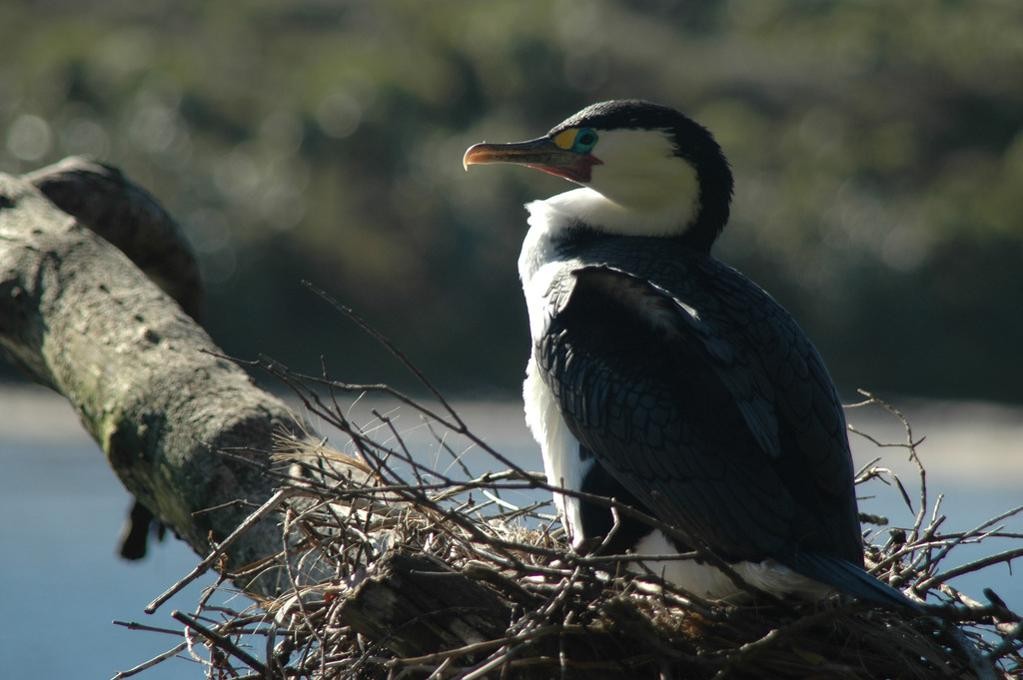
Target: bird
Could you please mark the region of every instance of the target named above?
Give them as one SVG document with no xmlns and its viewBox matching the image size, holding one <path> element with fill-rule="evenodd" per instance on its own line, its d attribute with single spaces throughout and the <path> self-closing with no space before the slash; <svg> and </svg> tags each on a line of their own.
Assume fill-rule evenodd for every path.
<svg viewBox="0 0 1023 680">
<path fill-rule="evenodd" d="M 881 605 L 917 607 L 905 595 L 865 572 L 852 462 L 842 404 L 822 358 L 793 317 L 760 286 L 710 253 L 730 214 L 734 182 L 729 163 L 709 130 L 671 107 L 633 98 L 591 104 L 554 126 L 547 134 L 526 142 L 473 144 L 463 155 L 463 166 L 515 163 L 580 185 L 572 190 L 526 204 L 528 226 L 517 262 L 528 313 L 531 347 L 523 388 L 525 421 L 539 445 L 556 506 L 573 548 L 636 557 L 634 564 L 695 595 L 713 600 L 740 601 L 760 590 L 779 597 L 818 600 L 836 592 Z M 623 516 L 591 496 L 610 497 L 663 523 L 660 529 L 634 515 Z M 695 550 L 698 559 L 666 560 L 662 557 Z"/>
</svg>

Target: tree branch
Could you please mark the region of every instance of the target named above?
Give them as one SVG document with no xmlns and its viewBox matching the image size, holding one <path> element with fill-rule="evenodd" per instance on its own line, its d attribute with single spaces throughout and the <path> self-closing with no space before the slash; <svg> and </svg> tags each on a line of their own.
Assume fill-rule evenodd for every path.
<svg viewBox="0 0 1023 680">
<path fill-rule="evenodd" d="M 219 351 L 204 330 L 124 255 L 96 231 L 120 243 L 196 314 L 201 293 L 193 258 L 175 224 L 148 194 L 109 168 L 73 159 L 33 174 L 29 180 L 0 175 L 0 348 L 34 379 L 66 396 L 128 490 L 149 507 L 199 553 L 206 554 L 214 543 L 227 536 L 248 514 L 244 504 L 228 505 L 214 512 L 196 512 L 240 499 L 256 507 L 272 495 L 272 481 L 260 471 L 268 464 L 275 430 L 298 431 L 299 424 L 281 401 L 257 388 L 240 367 L 213 355 Z M 281 535 L 274 522 L 267 519 L 226 551 L 229 572 L 281 550 Z M 250 586 L 256 593 L 275 590 L 274 577 L 268 576 Z M 43 190 L 71 212 L 66 212 L 44 195 Z"/>
</svg>

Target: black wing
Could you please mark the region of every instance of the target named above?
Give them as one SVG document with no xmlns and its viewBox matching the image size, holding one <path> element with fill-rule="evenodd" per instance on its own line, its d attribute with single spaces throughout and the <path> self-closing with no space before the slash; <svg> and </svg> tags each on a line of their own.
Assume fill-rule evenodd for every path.
<svg viewBox="0 0 1023 680">
<path fill-rule="evenodd" d="M 571 431 L 614 477 L 662 520 L 675 524 L 728 559 L 784 558 L 803 552 L 832 556 L 863 564 L 851 466 L 841 407 L 820 357 L 790 316 L 769 296 L 737 272 L 703 255 L 652 253 L 636 257 L 615 249 L 592 252 L 578 264 L 568 265 L 549 291 L 551 323 L 535 348 L 535 357 Z"/>
</svg>

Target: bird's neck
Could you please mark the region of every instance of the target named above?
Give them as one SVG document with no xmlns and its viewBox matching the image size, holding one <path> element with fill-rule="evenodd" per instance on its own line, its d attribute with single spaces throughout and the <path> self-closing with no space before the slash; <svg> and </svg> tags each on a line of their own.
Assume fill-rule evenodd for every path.
<svg viewBox="0 0 1023 680">
<path fill-rule="evenodd" d="M 529 227 L 519 259 L 519 273 L 525 284 L 544 264 L 570 256 L 561 245 L 581 229 L 594 235 L 660 237 L 689 242 L 695 249 L 708 252 L 718 229 L 714 228 L 708 238 L 704 232 L 701 206 L 697 192 L 679 191 L 677 201 L 662 202 L 658 206 L 645 210 L 626 207 L 589 188 L 580 188 L 526 204 Z"/>
<path fill-rule="evenodd" d="M 699 189 L 694 177 L 691 183 L 675 187 L 673 192 L 652 192 L 653 196 L 645 196 L 638 192 L 630 192 L 625 200 L 618 200 L 587 187 L 580 188 L 556 195 L 546 200 L 533 202 L 527 205 L 533 225 L 533 216 L 540 212 L 546 213 L 546 222 L 554 228 L 567 224 L 574 225 L 583 224 L 596 231 L 619 236 L 656 236 L 670 237 L 682 235 L 696 220 L 700 210 Z"/>
</svg>

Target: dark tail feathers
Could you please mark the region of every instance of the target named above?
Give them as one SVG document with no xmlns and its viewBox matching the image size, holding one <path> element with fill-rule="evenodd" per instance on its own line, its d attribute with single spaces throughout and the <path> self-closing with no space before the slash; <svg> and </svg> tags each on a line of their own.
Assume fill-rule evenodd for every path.
<svg viewBox="0 0 1023 680">
<path fill-rule="evenodd" d="M 895 588 L 881 582 L 858 566 L 839 558 L 813 554 L 802 553 L 782 561 L 791 569 L 804 576 L 833 587 L 843 593 L 884 606 L 906 608 L 918 613 L 923 611 L 922 607 L 908 598 Z"/>
</svg>

